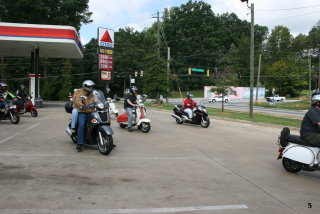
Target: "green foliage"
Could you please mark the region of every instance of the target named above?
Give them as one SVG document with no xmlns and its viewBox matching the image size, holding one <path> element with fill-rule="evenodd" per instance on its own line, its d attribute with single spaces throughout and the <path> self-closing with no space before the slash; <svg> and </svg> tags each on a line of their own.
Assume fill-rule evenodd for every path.
<svg viewBox="0 0 320 214">
<path fill-rule="evenodd" d="M 144 58 L 145 63 L 143 68 L 144 70 L 145 75 L 143 83 L 143 92 L 147 94 L 148 94 L 149 97 L 156 97 L 157 102 L 159 105 L 160 101 L 159 99 L 161 95 L 167 96 L 167 86 L 168 88 L 167 80 L 167 76 L 166 61 L 161 58 L 159 58 L 157 54 L 153 54 L 148 56 Z"/>
<path fill-rule="evenodd" d="M 297 96 L 307 84 L 307 82 L 304 77 L 307 73 L 305 64 L 293 61 L 287 63 L 287 62 L 281 60 L 272 64 L 270 68 L 267 70 L 266 77 L 266 86 L 270 89 L 275 88 L 277 93 L 281 95 L 286 95 L 288 94 L 292 96 Z"/>
</svg>

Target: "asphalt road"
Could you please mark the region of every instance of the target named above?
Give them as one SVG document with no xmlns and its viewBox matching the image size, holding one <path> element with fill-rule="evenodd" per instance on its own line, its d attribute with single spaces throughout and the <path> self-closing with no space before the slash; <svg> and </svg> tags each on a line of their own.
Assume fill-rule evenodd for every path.
<svg viewBox="0 0 320 214">
<path fill-rule="evenodd" d="M 0 121 L 0 214 L 58 213 L 69 214 L 82 213 L 91 214 L 114 213 L 188 213 L 205 214 L 210 213 L 229 214 L 260 213 L 264 214 L 277 213 L 285 214 L 304 213 L 320 213 L 320 172 L 302 172 L 295 174 L 288 173 L 283 168 L 280 160 L 276 160 L 278 147 L 275 143 L 280 132 L 279 127 L 274 128 L 265 126 L 212 119 L 210 127 L 206 129 L 197 126 L 177 124 L 168 111 L 148 110 L 148 115 L 152 122 L 151 132 L 145 134 L 135 129 L 132 133 L 122 129 L 113 120 L 114 142 L 117 146 L 108 156 L 101 155 L 95 147 L 85 147 L 82 153 L 76 152 L 75 146 L 65 132 L 65 127 L 68 122 L 69 115 L 64 113 L 63 104 L 51 104 L 39 110 L 39 117 L 33 118 L 29 115 L 22 115 L 20 124 L 14 126 L 8 121 Z"/>
</svg>

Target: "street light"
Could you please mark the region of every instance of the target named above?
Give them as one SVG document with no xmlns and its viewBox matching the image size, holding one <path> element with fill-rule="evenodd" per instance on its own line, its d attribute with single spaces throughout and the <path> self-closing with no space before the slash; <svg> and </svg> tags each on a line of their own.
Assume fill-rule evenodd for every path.
<svg viewBox="0 0 320 214">
<path fill-rule="evenodd" d="M 251 34 L 250 51 L 250 104 L 249 117 L 252 118 L 253 116 L 253 95 L 254 77 L 254 5 L 252 2 L 250 7 L 249 7 L 248 2 L 248 0 L 239 0 L 242 2 L 246 2 L 249 9 L 250 8 L 251 10 Z"/>
</svg>

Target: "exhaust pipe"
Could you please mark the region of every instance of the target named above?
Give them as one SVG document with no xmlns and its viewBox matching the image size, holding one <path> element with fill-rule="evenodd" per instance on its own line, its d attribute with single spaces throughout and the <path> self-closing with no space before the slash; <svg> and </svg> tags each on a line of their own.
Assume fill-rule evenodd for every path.
<svg viewBox="0 0 320 214">
<path fill-rule="evenodd" d="M 181 122 L 182 122 L 182 119 L 178 116 L 174 114 L 171 115 L 171 116 L 177 119 Z"/>
</svg>

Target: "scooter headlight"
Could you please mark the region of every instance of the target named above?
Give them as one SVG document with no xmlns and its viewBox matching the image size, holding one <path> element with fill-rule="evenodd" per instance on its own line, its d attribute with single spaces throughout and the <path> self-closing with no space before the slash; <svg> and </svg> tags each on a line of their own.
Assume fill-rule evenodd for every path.
<svg viewBox="0 0 320 214">
<path fill-rule="evenodd" d="M 96 106 L 100 109 L 104 109 L 104 104 L 100 103 Z"/>
</svg>

